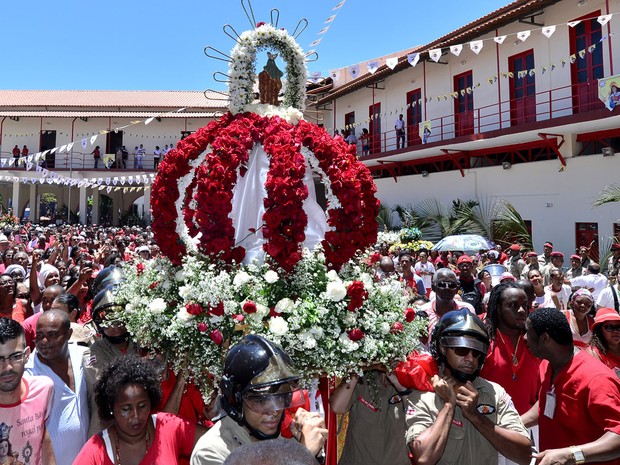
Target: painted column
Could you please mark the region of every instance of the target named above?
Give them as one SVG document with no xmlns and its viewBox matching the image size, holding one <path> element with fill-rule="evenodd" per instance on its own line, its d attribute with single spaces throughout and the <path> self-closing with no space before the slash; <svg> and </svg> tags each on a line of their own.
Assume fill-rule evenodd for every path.
<svg viewBox="0 0 620 465">
<path fill-rule="evenodd" d="M 83 186 L 79 188 L 79 218 L 80 224 L 85 225 L 87 224 L 87 202 L 86 187 Z"/>
<path fill-rule="evenodd" d="M 39 223 L 39 203 L 37 200 L 37 187 L 35 183 L 31 183 L 29 187 L 29 197 L 30 217 L 30 221 L 34 223 Z"/>
<path fill-rule="evenodd" d="M 100 197 L 98 188 L 94 188 L 92 194 L 93 198 L 92 217 L 92 223 L 98 225 L 100 222 L 100 216 L 99 203 Z"/>
<path fill-rule="evenodd" d="M 12 199 L 12 207 L 13 215 L 20 217 L 21 213 L 20 208 L 20 182 L 13 180 Z"/>
<path fill-rule="evenodd" d="M 145 224 L 150 224 L 152 219 L 151 212 L 151 202 L 150 198 L 151 194 L 151 189 L 149 185 L 148 187 L 144 189 L 144 204 L 143 202 L 144 209 L 144 213 L 143 220 Z"/>
</svg>

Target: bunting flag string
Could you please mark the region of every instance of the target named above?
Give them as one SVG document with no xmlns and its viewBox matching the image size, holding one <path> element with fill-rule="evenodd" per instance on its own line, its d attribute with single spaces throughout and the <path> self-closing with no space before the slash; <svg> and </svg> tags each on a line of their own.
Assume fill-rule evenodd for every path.
<svg viewBox="0 0 620 465">
<path fill-rule="evenodd" d="M 73 147 L 78 140 L 83 150 L 87 149 L 88 145 L 94 146 L 99 136 L 126 129 L 126 128 L 140 124 L 147 125 L 155 119 L 164 117 L 167 115 L 184 112 L 187 108 L 179 108 L 179 109 L 167 112 L 157 114 L 143 120 L 138 120 L 132 121 L 128 124 L 111 129 L 101 129 L 92 134 L 74 134 L 73 137 L 80 137 L 81 139 L 71 140 L 69 143 L 54 147 L 54 148 L 32 154 L 25 157 L 18 157 L 7 159 L 2 159 L 0 163 L 4 168 L 7 161 L 11 167 L 18 163 L 22 165 L 29 163 L 39 163 L 46 159 L 48 153 L 52 154 L 65 152 L 70 153 Z M 2 138 L 29 137 L 33 137 L 36 135 L 33 131 L 21 134 L 10 134 L 4 133 Z M 162 137 L 176 141 L 178 135 L 168 137 L 159 135 L 157 137 Z M 126 133 L 130 137 L 136 137 L 141 134 Z M 42 135 L 48 131 L 43 130 Z M 61 131 L 58 135 L 64 135 Z M 144 139 L 144 133 L 140 136 Z"/>
<path fill-rule="evenodd" d="M 496 83 L 499 77 L 506 79 L 521 79 L 534 76 L 538 73 L 542 75 L 549 71 L 552 72 L 558 69 L 564 68 L 567 63 L 573 64 L 579 59 L 584 59 L 587 53 L 592 53 L 597 49 L 597 44 L 593 44 L 585 48 L 570 56 L 559 60 L 560 67 L 554 63 L 544 65 L 537 68 L 526 69 L 518 71 L 516 75 L 509 71 L 500 72 L 499 75 L 492 75 L 487 78 L 487 82 L 492 85 Z M 410 103 L 405 106 L 380 113 L 374 114 L 362 121 L 347 125 L 342 128 L 337 128 L 346 130 L 353 129 L 360 126 L 369 124 L 373 120 L 391 115 L 398 114 L 403 112 L 411 107 L 425 103 L 429 103 L 445 101 L 449 99 L 456 99 L 459 95 L 463 96 L 472 93 L 481 86 L 480 81 L 473 86 L 439 95 L 427 96 L 424 98 Z M 607 40 L 610 36 L 603 36 L 599 41 L 599 43 Z M 410 56 L 408 59 L 410 63 L 417 57 Z"/>
<path fill-rule="evenodd" d="M 107 188 L 111 189 L 117 185 L 117 190 L 122 189 L 127 193 L 127 189 L 133 189 L 132 192 L 138 190 L 149 189 L 155 178 L 155 173 L 130 176 L 106 177 L 105 179 L 101 177 L 95 178 L 76 179 L 55 173 L 37 165 L 36 172 L 40 174 L 40 177 L 24 177 L 20 178 L 15 176 L 0 176 L 0 180 L 18 182 L 25 184 L 45 183 L 50 184 L 91 188 L 102 190 Z"/>
<path fill-rule="evenodd" d="M 462 54 L 463 49 L 467 48 L 477 55 L 481 52 L 486 42 L 492 41 L 498 45 L 503 45 L 508 37 L 513 37 L 522 43 L 529 39 L 533 34 L 539 32 L 548 39 L 555 33 L 558 27 L 565 26 L 572 28 L 584 21 L 591 20 L 595 20 L 603 26 L 609 22 L 614 15 L 620 14 L 616 12 L 575 21 L 519 31 L 515 33 L 507 34 L 487 39 L 480 39 L 471 41 L 467 43 L 452 45 L 444 49 L 438 48 L 417 52 L 413 52 L 406 55 L 409 63 L 414 68 L 425 55 L 432 61 L 438 62 L 446 51 L 458 57 Z M 351 77 L 355 79 L 361 75 L 360 71 L 364 69 L 373 74 L 379 69 L 381 65 L 375 66 L 375 63 L 379 64 L 381 59 L 373 59 L 359 64 L 346 66 L 337 70 L 332 70 L 327 73 L 334 81 L 338 81 L 342 76 L 342 70 L 346 70 Z M 398 57 L 385 59 L 385 65 L 393 70 L 398 62 Z M 353 74 L 351 70 L 359 72 Z M 344 1 L 339 4 L 341 8 Z M 312 42 L 311 47 L 316 46 Z M 322 71 L 321 76 L 325 75 Z M 322 30 L 321 33 L 327 32 Z"/>
<path fill-rule="evenodd" d="M 341 0 L 332 9 L 332 11 L 336 12 L 331 15 L 324 21 L 324 25 L 320 31 L 317 34 L 319 37 L 311 42 L 306 53 L 306 57 L 316 52 L 316 49 L 321 42 L 323 37 L 328 31 L 332 25 L 338 14 L 340 9 L 344 6 L 346 0 Z"/>
</svg>

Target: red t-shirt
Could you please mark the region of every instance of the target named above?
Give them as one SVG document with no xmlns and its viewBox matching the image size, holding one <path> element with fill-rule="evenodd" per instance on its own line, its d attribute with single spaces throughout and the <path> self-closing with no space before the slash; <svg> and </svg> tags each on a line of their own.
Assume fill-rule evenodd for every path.
<svg viewBox="0 0 620 465">
<path fill-rule="evenodd" d="M 551 391 L 551 383 L 552 369 L 545 359 L 540 366 L 540 380 L 538 419 L 540 435 L 540 450 L 562 448 L 577 444 L 585 444 L 596 440 L 608 431 L 620 435 L 620 381 L 613 371 L 584 351 L 579 351 L 563 369 L 554 380 L 556 404 L 552 419 L 544 414 L 547 401 L 547 393 Z M 620 459 L 597 463 L 620 465 Z"/>
<path fill-rule="evenodd" d="M 192 423 L 201 424 L 210 427 L 214 424 L 204 417 L 203 412 L 205 405 L 201 393 L 192 382 L 187 382 L 183 396 L 180 405 L 178 413 L 179 417 Z M 176 383 L 177 376 L 171 370 L 167 380 L 163 380 L 161 384 L 162 394 L 162 400 L 159 407 L 161 409 L 164 407 L 168 400 Z"/>
<path fill-rule="evenodd" d="M 5 317 L 10 318 L 20 323 L 21 323 L 26 319 L 25 310 L 21 301 L 21 299 L 16 299 L 11 314 L 0 313 L 0 317 Z"/>
<path fill-rule="evenodd" d="M 505 335 L 500 336 L 500 332 L 496 329 L 496 338 L 491 343 L 483 368 L 479 374 L 483 378 L 501 385 L 511 397 L 517 411 L 521 415 L 527 412 L 536 402 L 538 393 L 538 371 L 541 360 L 533 356 L 527 348 L 523 338 L 519 341 L 516 356 L 518 362 L 516 366 L 513 365 L 512 356 L 514 348 L 509 338 Z"/>
<path fill-rule="evenodd" d="M 151 446 L 141 461 L 140 465 L 149 465 L 157 463 L 169 465 L 178 465 L 180 456 L 190 456 L 193 448 L 196 425 L 181 419 L 174 415 L 160 412 L 156 416 L 156 432 Z M 105 442 L 99 434 L 94 434 L 84 446 L 74 461 L 74 465 L 113 465 L 114 463 L 108 455 Z"/>
<path fill-rule="evenodd" d="M 21 324 L 25 332 L 26 344 L 33 351 L 35 347 L 36 325 L 38 320 L 43 313 L 44 312 L 39 312 L 25 319 Z"/>
</svg>

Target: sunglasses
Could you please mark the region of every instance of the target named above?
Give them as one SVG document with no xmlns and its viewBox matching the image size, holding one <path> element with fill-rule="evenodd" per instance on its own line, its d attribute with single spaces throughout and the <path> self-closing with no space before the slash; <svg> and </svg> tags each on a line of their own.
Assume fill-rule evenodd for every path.
<svg viewBox="0 0 620 465">
<path fill-rule="evenodd" d="M 457 356 L 462 357 L 467 357 L 471 352 L 473 356 L 478 358 L 483 356 L 483 354 L 477 350 L 465 347 L 453 347 L 449 348 L 452 349 Z"/>
<path fill-rule="evenodd" d="M 620 332 L 620 325 L 605 324 L 607 325 L 603 325 L 603 329 L 608 332 Z"/>
<path fill-rule="evenodd" d="M 448 282 L 442 281 L 444 282 L 440 282 L 436 283 L 436 287 L 442 289 L 449 289 L 453 290 L 458 288 L 458 284 L 454 282 Z"/>
</svg>

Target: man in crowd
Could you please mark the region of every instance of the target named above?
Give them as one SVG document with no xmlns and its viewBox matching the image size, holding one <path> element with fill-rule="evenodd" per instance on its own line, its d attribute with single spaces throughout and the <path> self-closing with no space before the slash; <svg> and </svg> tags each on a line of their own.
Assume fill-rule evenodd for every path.
<svg viewBox="0 0 620 465">
<path fill-rule="evenodd" d="M 480 315 L 480 314 L 484 313 L 484 308 L 483 301 L 486 289 L 482 281 L 474 277 L 473 273 L 474 271 L 472 258 L 465 254 L 459 257 L 457 261 L 457 267 L 460 273 L 459 278 L 459 288 L 461 292 L 461 297 L 463 301 L 471 305 L 474 309 L 476 314 Z"/>
<path fill-rule="evenodd" d="M 550 274 L 552 270 L 557 269 L 561 270 L 564 262 L 564 254 L 557 251 L 553 251 L 550 255 L 550 261 L 547 265 L 543 266 L 541 270 L 541 274 L 543 278 L 543 285 L 548 286 L 551 282 Z"/>
<path fill-rule="evenodd" d="M 620 268 L 615 277 L 615 283 L 611 284 L 603 289 L 598 296 L 596 300 L 597 309 L 604 308 L 614 308 L 616 312 L 620 312 Z"/>
<path fill-rule="evenodd" d="M 428 253 L 425 251 L 421 251 L 418 256 L 418 260 L 414 267 L 415 272 L 420 276 L 427 291 L 427 295 L 430 294 L 430 290 L 432 286 L 432 278 L 436 270 L 434 266 L 428 259 Z"/>
<path fill-rule="evenodd" d="M 86 385 L 82 365 L 82 358 L 85 348 L 69 342 L 72 332 L 68 313 L 58 310 L 48 310 L 37 320 L 36 333 L 36 348 L 25 369 L 32 375 L 46 376 L 51 379 L 54 385 L 54 398 L 47 425 L 58 464 L 71 464 L 88 439 L 89 414 Z"/>
<path fill-rule="evenodd" d="M 534 251 L 529 251 L 526 256 L 526 263 L 522 270 L 520 277 L 517 279 L 527 279 L 528 273 L 532 269 L 540 270 L 540 266 L 537 253 Z"/>
<path fill-rule="evenodd" d="M 398 118 L 395 123 L 396 143 L 396 147 L 397 149 L 405 147 L 405 122 L 403 118 L 403 114 L 400 114 Z"/>
<path fill-rule="evenodd" d="M 9 318 L 0 318 L 0 441 L 12 461 L 7 463 L 38 465 L 56 465 L 54 452 L 46 425 L 46 420 L 50 413 L 53 394 L 53 384 L 49 378 L 40 376 L 24 376 L 25 365 L 30 355 L 30 350 L 26 345 L 23 329 L 19 323 Z"/>
<path fill-rule="evenodd" d="M 611 246 L 611 255 L 608 260 L 607 265 L 606 273 L 609 278 L 614 278 L 617 274 L 620 269 L 620 243 L 613 243 Z"/>
<path fill-rule="evenodd" d="M 570 261 L 571 267 L 567 271 L 565 275 L 567 279 L 571 280 L 570 279 L 578 277 L 584 275 L 584 269 L 581 264 L 581 258 L 578 254 L 574 254 L 570 256 Z"/>
<path fill-rule="evenodd" d="M 598 463 L 617 464 L 620 458 L 620 382 L 613 371 L 585 351 L 575 351 L 570 327 L 565 315 L 552 308 L 539 308 L 530 314 L 526 322 L 526 344 L 535 356 L 543 360 L 541 365 L 538 401 L 522 418 L 527 427 L 539 424 L 540 453 L 536 455 L 538 465 Z"/>
<path fill-rule="evenodd" d="M 553 243 L 549 241 L 544 243 L 543 250 L 543 254 L 539 255 L 538 258 L 539 264 L 541 268 L 549 263 L 551 258 L 551 254 L 553 250 Z"/>
<path fill-rule="evenodd" d="M 298 386 L 300 377 L 287 354 L 279 347 L 261 336 L 249 335 L 230 349 L 225 359 L 220 386 L 222 407 L 226 414 L 197 442 L 190 460 L 192 465 L 221 465 L 231 452 L 243 445 L 259 441 L 278 438 L 286 409 L 292 408 L 302 405 L 303 395 Z M 301 408 L 296 411 L 291 426 L 291 434 L 315 456 L 321 455 L 327 434 L 323 418 L 316 412 L 311 413 Z"/>
<path fill-rule="evenodd" d="M 518 244 L 512 244 L 508 249 L 508 253 L 509 257 L 506 265 L 508 266 L 509 270 L 515 278 L 515 280 L 520 278 L 523 270 L 526 264 L 524 260 L 521 257 L 521 246 Z"/>
<path fill-rule="evenodd" d="M 600 273 L 600 266 L 596 263 L 591 263 L 587 269 L 589 273 L 570 280 L 571 287 L 579 287 L 588 289 L 592 293 L 595 300 L 598 298 L 602 290 L 607 287 L 608 281 L 607 277 Z"/>
<path fill-rule="evenodd" d="M 434 375 L 431 380 L 434 392 L 413 391 L 410 395 L 407 416 L 408 429 L 406 439 L 412 453 L 418 463 L 492 464 L 498 462 L 498 454 L 520 464 L 528 464 L 531 456 L 531 444 L 528 433 L 512 403 L 511 398 L 502 387 L 479 376 L 489 347 L 489 340 L 485 326 L 477 316 L 463 309 L 444 314 L 435 328 L 431 342 L 431 351 L 439 366 L 441 376 Z"/>
<path fill-rule="evenodd" d="M 422 295 L 426 295 L 426 290 L 423 282 L 419 275 L 414 273 L 413 260 L 410 254 L 402 254 L 399 258 L 399 264 L 401 271 L 401 280 L 404 282 L 412 297 L 416 294 Z"/>
</svg>

